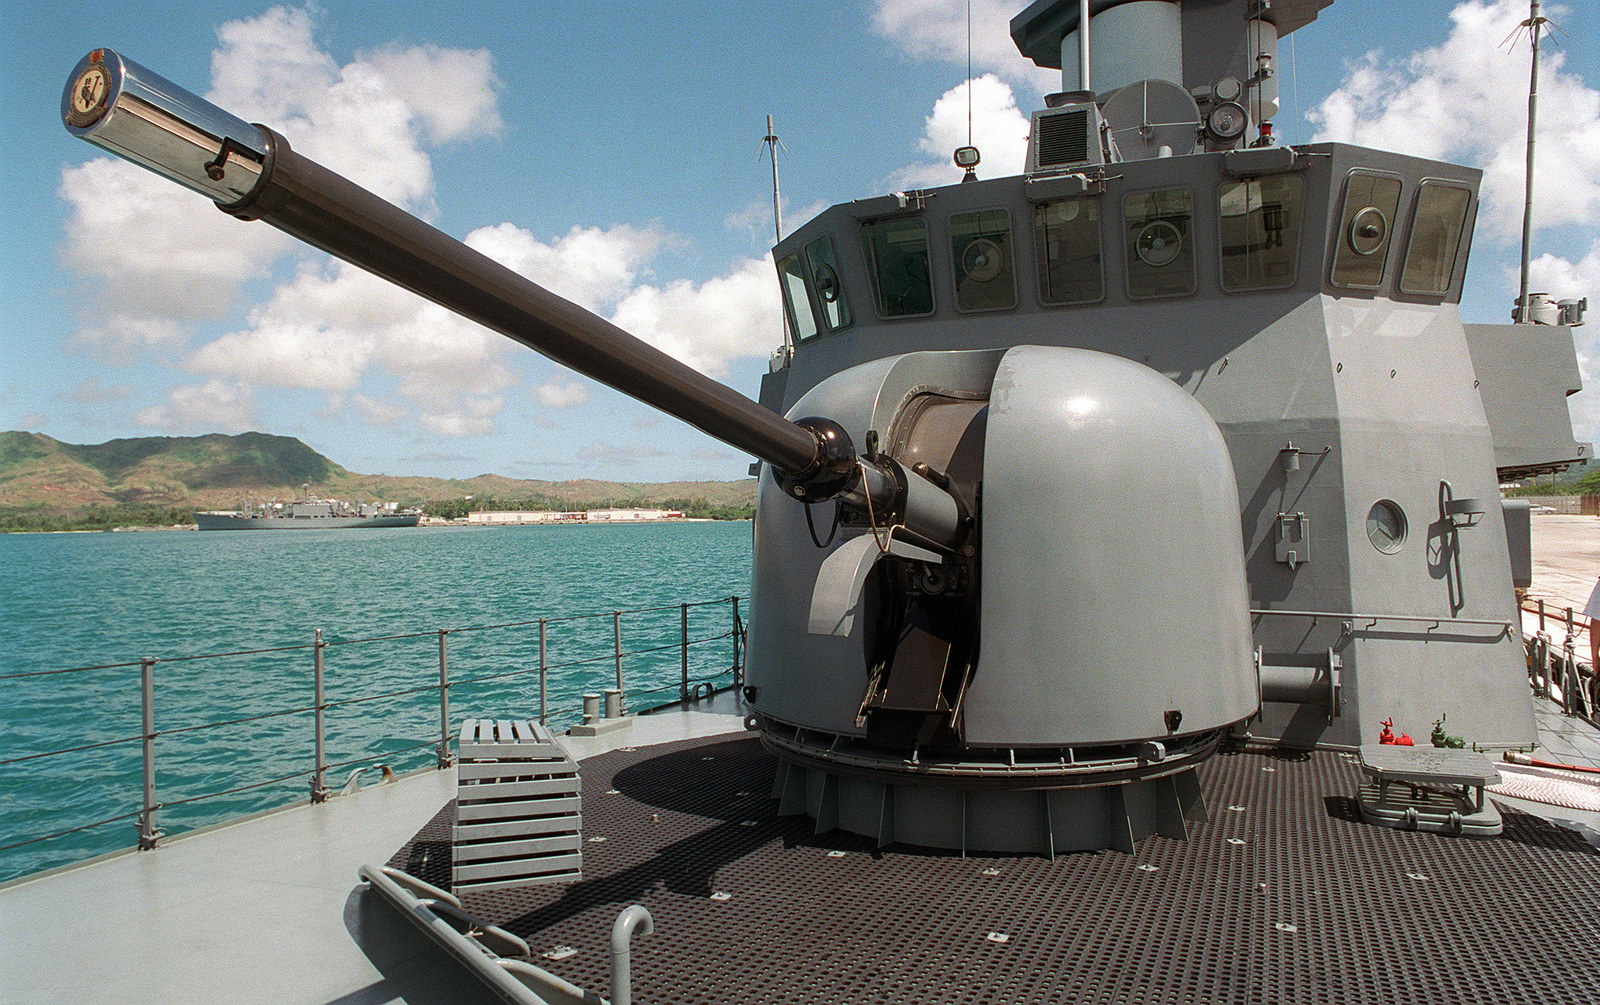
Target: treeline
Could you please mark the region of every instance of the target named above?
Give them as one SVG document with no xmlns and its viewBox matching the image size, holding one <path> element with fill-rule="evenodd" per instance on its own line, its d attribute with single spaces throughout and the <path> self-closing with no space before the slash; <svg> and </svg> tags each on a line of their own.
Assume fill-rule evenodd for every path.
<svg viewBox="0 0 1600 1005">
<path fill-rule="evenodd" d="M 35 508 L 20 508 L 0 509 L 0 532 L 102 531 L 122 527 L 164 527 L 193 524 L 193 509 L 186 507 L 173 507 L 148 504 L 123 504 L 111 507 L 91 506 L 76 514 L 41 511 Z"/>
<path fill-rule="evenodd" d="M 485 495 L 467 499 L 455 499 L 426 504 L 422 509 L 428 516 L 443 519 L 461 519 L 474 512 L 501 511 L 547 511 L 562 512 L 605 509 L 660 509 L 684 512 L 685 517 L 699 519 L 730 520 L 752 519 L 754 509 L 753 504 L 715 505 L 703 497 L 685 498 L 670 498 L 658 501 L 644 501 L 636 498 L 588 500 L 577 502 L 539 495 L 519 498 L 507 498 Z"/>
<path fill-rule="evenodd" d="M 1535 478 L 1516 488 L 1508 490 L 1504 494 L 1510 497 L 1548 495 L 1600 495 L 1600 467 L 1591 464 L 1571 468 L 1567 473 L 1551 478 Z"/>
</svg>

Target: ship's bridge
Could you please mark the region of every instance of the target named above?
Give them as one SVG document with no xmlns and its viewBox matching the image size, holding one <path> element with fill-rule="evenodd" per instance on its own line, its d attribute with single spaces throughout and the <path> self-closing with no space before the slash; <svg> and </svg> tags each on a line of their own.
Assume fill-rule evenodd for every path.
<svg viewBox="0 0 1600 1005">
<path fill-rule="evenodd" d="M 1466 267 L 1480 171 L 1332 143 L 1301 148 L 1278 147 L 1125 162 L 1088 172 L 1006 178 L 856 201 L 824 212 L 777 247 L 776 257 L 788 318 L 801 355 L 837 336 L 895 340 L 894 327 L 915 320 L 918 348 L 961 348 L 993 343 L 997 333 L 1028 314 L 1032 340 L 1088 324 L 1103 329 L 1106 309 L 1168 301 L 1192 314 L 1256 314 L 1247 304 L 1268 293 L 1299 300 L 1320 293 L 1426 304 L 1458 303 Z M 989 323 L 948 328 L 928 322 L 974 320 L 982 314 Z M 975 328 L 987 333 L 976 340 L 958 333 Z"/>
</svg>

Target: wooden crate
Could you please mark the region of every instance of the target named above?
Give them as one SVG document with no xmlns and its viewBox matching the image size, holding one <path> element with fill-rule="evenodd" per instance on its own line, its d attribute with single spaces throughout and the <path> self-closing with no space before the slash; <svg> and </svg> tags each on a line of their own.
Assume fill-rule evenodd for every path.
<svg viewBox="0 0 1600 1005">
<path fill-rule="evenodd" d="M 459 735 L 458 766 L 458 812 L 453 834 L 452 886 L 456 892 L 571 881 L 581 878 L 581 790 L 577 764 L 540 723 L 523 720 L 467 719 Z"/>
</svg>

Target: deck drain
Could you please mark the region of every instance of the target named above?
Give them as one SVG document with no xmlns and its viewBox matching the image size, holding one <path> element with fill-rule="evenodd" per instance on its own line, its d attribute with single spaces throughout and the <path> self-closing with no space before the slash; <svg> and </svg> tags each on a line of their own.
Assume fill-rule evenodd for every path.
<svg viewBox="0 0 1600 1005">
<path fill-rule="evenodd" d="M 576 955 L 577 951 L 574 947 L 566 945 L 562 945 L 553 948 L 541 954 L 544 959 L 555 961 L 566 959 L 572 956 Z"/>
<path fill-rule="evenodd" d="M 724 891 L 716 891 L 710 894 L 710 899 L 716 901 L 727 901 L 732 899 L 732 894 Z"/>
<path fill-rule="evenodd" d="M 1297 925 L 1280 922 L 1274 925 L 1275 929 L 1281 932 L 1292 933 L 1298 932 L 1299 929 Z"/>
<path fill-rule="evenodd" d="M 996 932 L 989 932 L 986 936 L 986 940 L 991 942 L 1003 944 L 1009 942 L 1011 936 L 1009 934 Z"/>
</svg>

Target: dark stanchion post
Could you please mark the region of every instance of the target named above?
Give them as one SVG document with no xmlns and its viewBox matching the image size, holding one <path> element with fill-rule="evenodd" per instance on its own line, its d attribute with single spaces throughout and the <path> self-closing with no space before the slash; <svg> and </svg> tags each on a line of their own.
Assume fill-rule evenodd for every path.
<svg viewBox="0 0 1600 1005">
<path fill-rule="evenodd" d="M 143 782 L 142 791 L 143 809 L 138 820 L 138 847 L 142 850 L 155 849 L 160 833 L 154 826 L 155 801 L 154 700 L 153 668 L 157 660 L 146 655 L 140 659 L 142 719 L 142 754 Z"/>
<path fill-rule="evenodd" d="M 680 698 L 686 705 L 689 698 L 689 608 L 688 603 L 680 604 L 681 669 Z"/>
<path fill-rule="evenodd" d="M 447 663 L 447 638 L 449 630 L 439 629 L 438 653 L 440 704 L 440 737 L 437 760 L 437 767 L 441 769 L 452 767 L 454 760 L 450 751 L 450 710 L 448 690 L 449 686 Z"/>
<path fill-rule="evenodd" d="M 622 662 L 622 649 L 620 627 L 620 620 L 621 612 L 613 612 L 614 633 L 615 669 L 616 686 L 619 691 L 624 689 Z"/>
<path fill-rule="evenodd" d="M 540 618 L 539 623 L 539 673 L 540 721 L 541 725 L 547 725 L 548 698 L 547 689 L 547 676 L 548 672 L 547 653 L 547 626 L 546 619 Z"/>
<path fill-rule="evenodd" d="M 325 738 L 325 676 L 324 655 L 325 643 L 319 627 L 315 630 L 314 653 L 314 749 L 315 765 L 310 787 L 310 797 L 313 804 L 325 802 L 329 794 L 325 782 L 326 763 Z"/>
<path fill-rule="evenodd" d="M 733 668 L 735 689 L 742 687 L 742 660 L 741 647 L 739 601 L 738 596 L 731 596 L 730 600 L 732 616 Z"/>
</svg>

